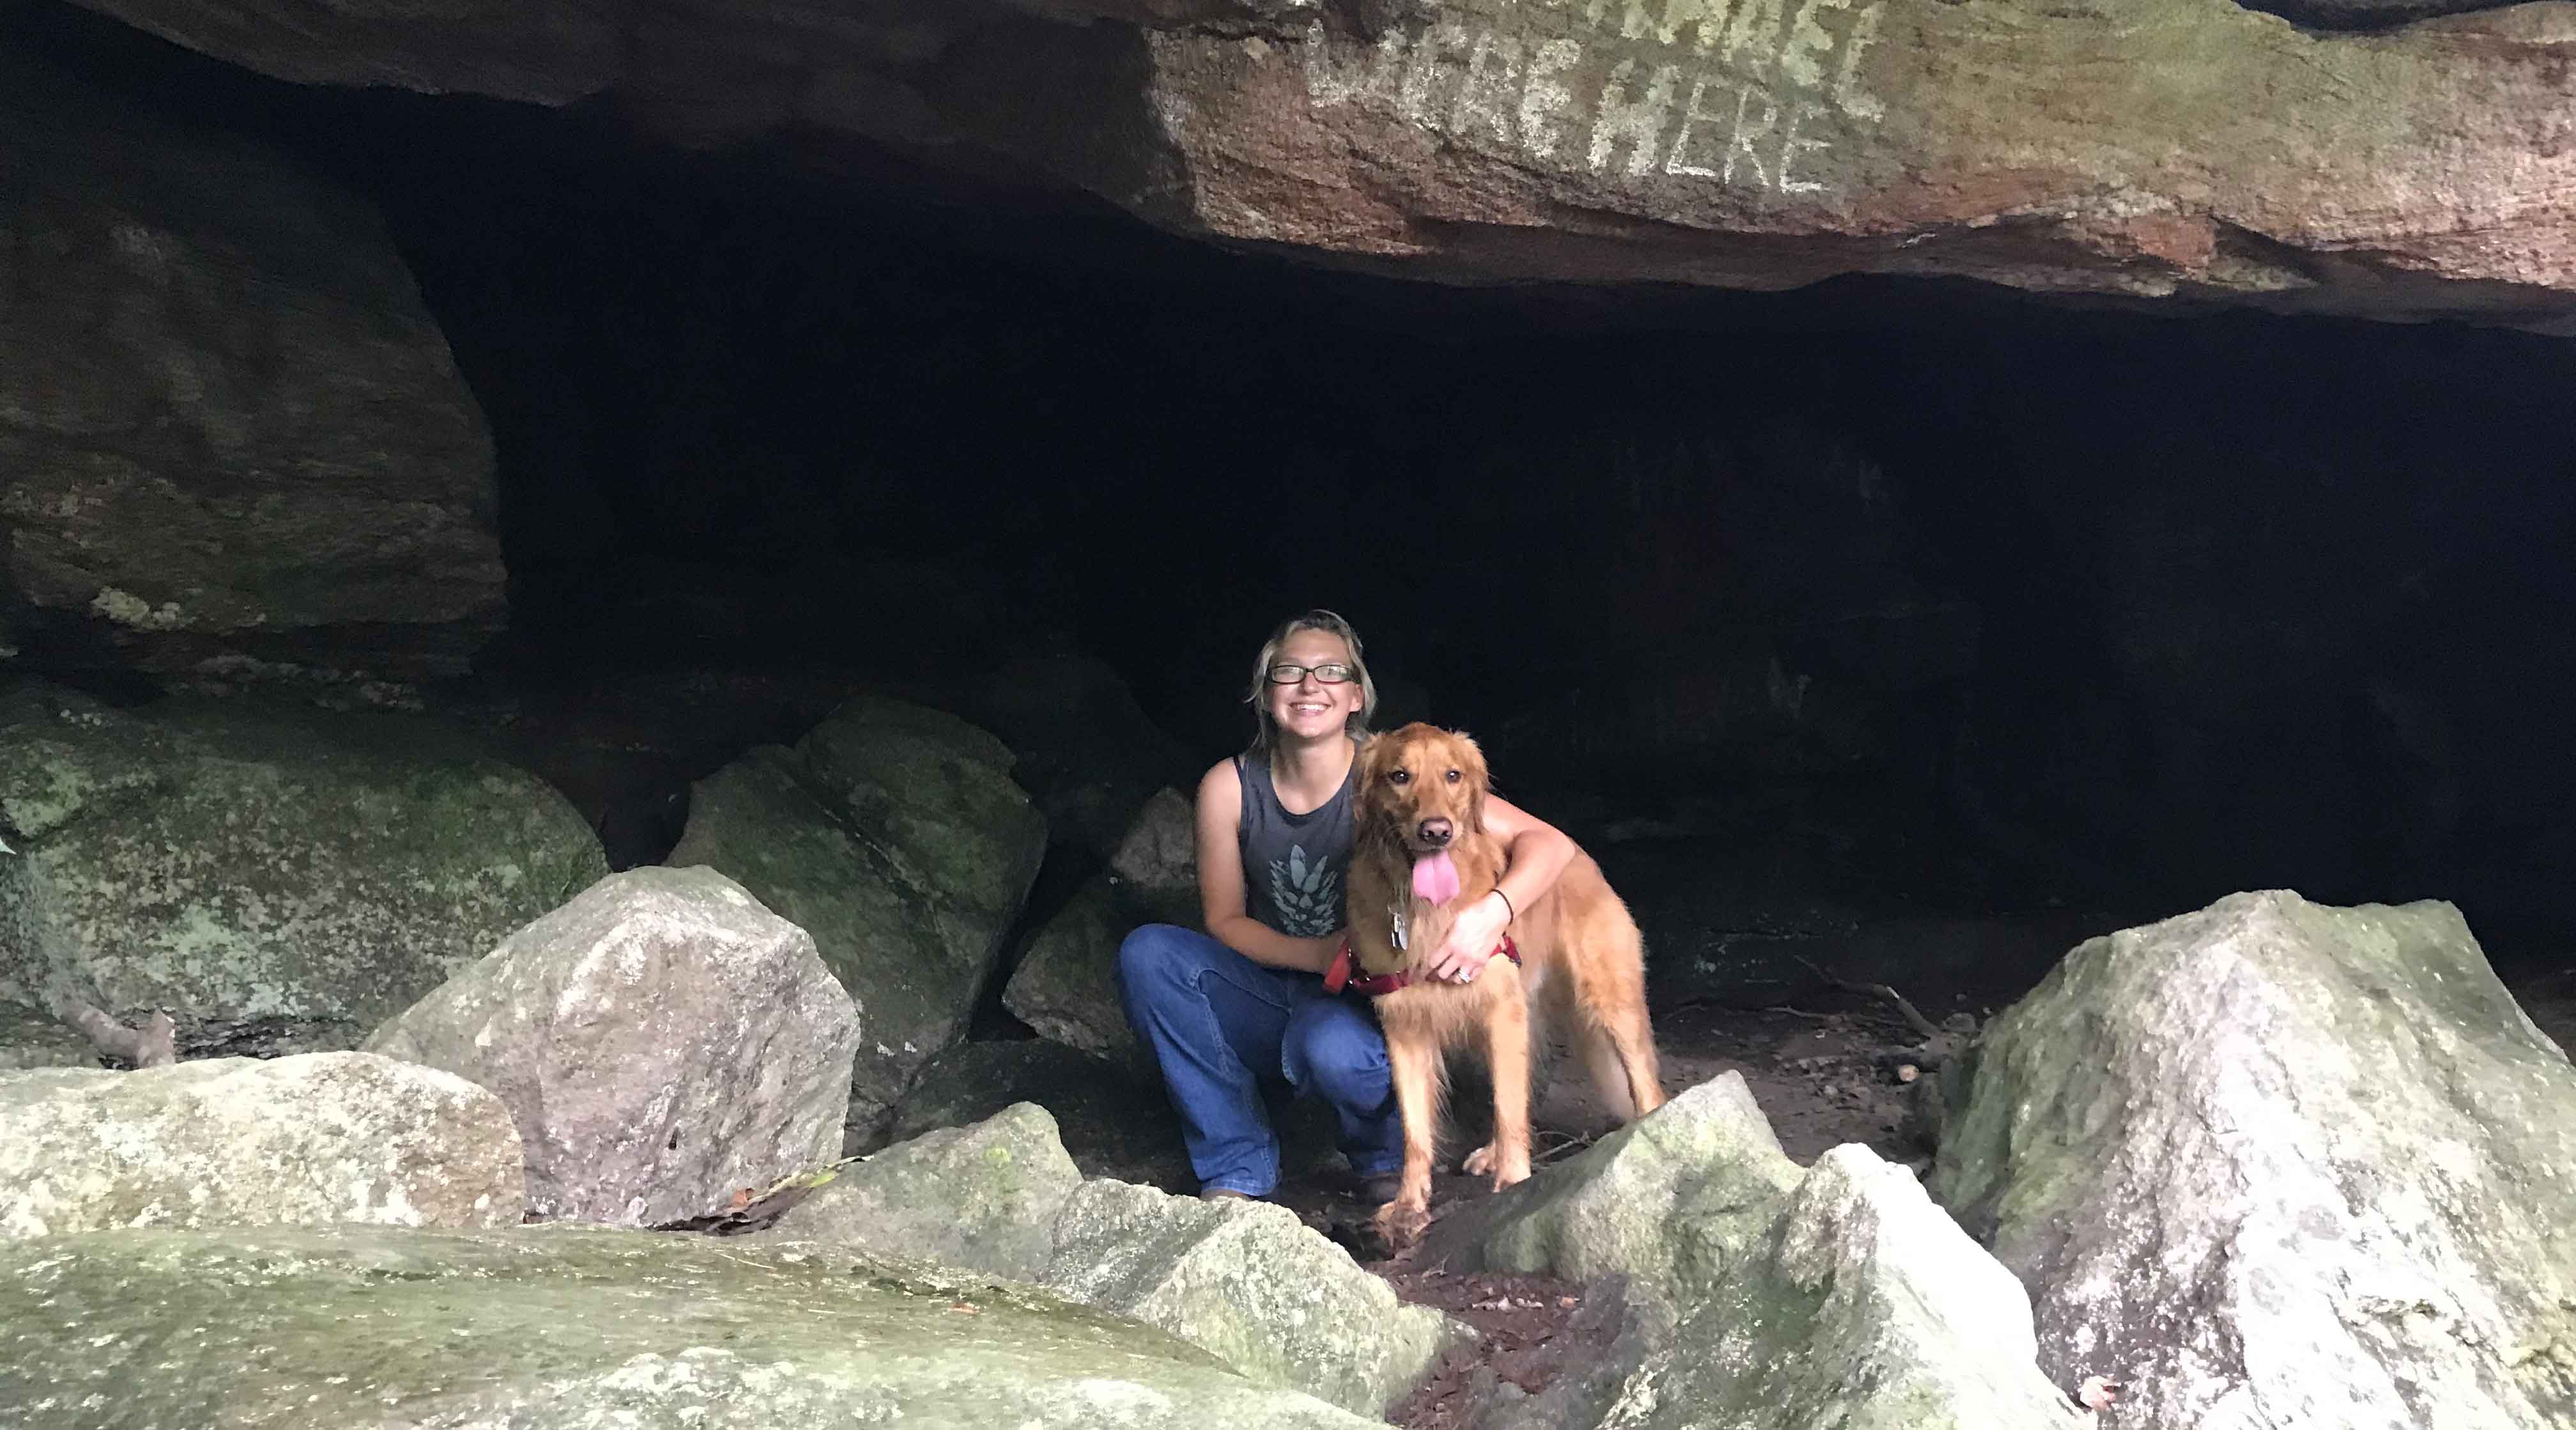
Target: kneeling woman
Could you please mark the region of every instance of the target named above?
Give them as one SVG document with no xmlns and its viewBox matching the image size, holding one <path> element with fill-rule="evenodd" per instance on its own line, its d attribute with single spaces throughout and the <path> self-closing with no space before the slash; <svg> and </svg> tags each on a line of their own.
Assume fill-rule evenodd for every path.
<svg viewBox="0 0 2576 1430">
<path fill-rule="evenodd" d="M 1127 1016 L 1159 1060 L 1205 1198 L 1265 1197 L 1277 1189 L 1280 1153 L 1259 1092 L 1263 1079 L 1283 1079 L 1299 1094 L 1331 1105 L 1341 1149 L 1372 1200 L 1391 1198 L 1402 1157 L 1402 1132 L 1381 1035 L 1365 999 L 1327 996 L 1321 982 L 1346 930 L 1344 887 L 1351 854 L 1354 755 L 1377 701 L 1357 636 L 1339 616 L 1319 609 L 1286 622 L 1261 649 L 1248 697 L 1258 724 L 1253 748 L 1210 769 L 1196 793 L 1196 854 L 1205 932 L 1159 924 L 1138 928 L 1121 945 L 1118 976 Z M 1552 886 L 1576 851 L 1566 836 L 1499 799 L 1488 800 L 1484 824 L 1507 850 L 1501 897 L 1489 895 L 1459 915 L 1449 938 L 1424 961 L 1429 976 L 1467 981 L 1496 947 L 1514 907 L 1531 907 Z"/>
</svg>

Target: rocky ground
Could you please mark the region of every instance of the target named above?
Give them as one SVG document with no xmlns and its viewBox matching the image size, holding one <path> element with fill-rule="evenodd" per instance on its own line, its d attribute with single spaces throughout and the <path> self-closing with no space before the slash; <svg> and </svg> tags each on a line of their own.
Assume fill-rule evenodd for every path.
<svg viewBox="0 0 2576 1430">
<path fill-rule="evenodd" d="M 1704 1003 L 1667 1010 L 1657 1018 L 1667 1087 L 1681 1089 L 1733 1069 L 1743 1074 L 1789 1155 L 1804 1165 L 1835 1144 L 1860 1141 L 1891 1161 L 1919 1161 L 1929 1154 L 1904 1128 L 1907 1087 L 1892 1070 L 1912 1041 L 1902 1020 L 1884 1003 L 1860 995 L 1828 993 L 1799 1004 L 1749 1010 Z M 1565 1371 L 1596 1359 L 1619 1330 L 1616 1310 L 1583 1285 L 1535 1275 L 1457 1274 L 1422 1268 L 1367 1243 L 1364 1209 L 1320 1184 L 1283 1188 L 1282 1199 L 1347 1245 L 1410 1302 L 1436 1307 L 1474 1326 L 1481 1342 L 1452 1356 L 1391 1418 L 1406 1430 L 1453 1430 L 1467 1424 L 1498 1380 L 1535 1394 Z M 1586 1145 L 1610 1124 L 1579 1081 L 1551 1087 L 1536 1116 L 1543 1159 L 1552 1160 Z M 2576 1046 L 2576 967 L 2538 975 L 2511 985 L 2527 1013 L 2563 1048 Z M 1444 1173 L 1435 1192 L 1435 1213 L 1487 1194 L 1481 1180 Z M 1474 1088 L 1462 1089 L 1460 1119 L 1474 1116 Z"/>
<path fill-rule="evenodd" d="M 1863 996 L 1829 992 L 1806 1003 L 1743 1011 L 1709 1001 L 1670 1009 L 1657 1017 L 1666 1087 L 1678 1091 L 1732 1070 L 1742 1072 L 1788 1153 L 1803 1165 L 1833 1145 L 1857 1141 L 1900 1163 L 1928 1155 L 1902 1128 L 1908 1089 L 1891 1069 L 1912 1038 L 1891 1006 Z M 1409 1255 L 1390 1256 L 1367 1232 L 1367 1211 L 1335 1185 L 1311 1181 L 1284 1186 L 1279 1197 L 1392 1283 L 1404 1300 L 1437 1308 L 1474 1326 L 1481 1341 L 1452 1355 L 1392 1417 L 1407 1430 L 1449 1430 L 1464 1425 L 1498 1380 L 1535 1394 L 1564 1371 L 1593 1361 L 1620 1329 L 1615 1306 L 1601 1304 L 1595 1288 L 1544 1276 L 1485 1273 L 1460 1274 L 1416 1266 Z M 1554 1161 L 1580 1149 L 1613 1125 L 1579 1075 L 1552 1081 L 1534 1116 L 1540 1162 Z M 1482 1091 L 1463 1078 L 1434 1198 L 1435 1214 L 1487 1194 L 1483 1180 L 1454 1174 L 1455 1160 L 1468 1146 Z"/>
</svg>

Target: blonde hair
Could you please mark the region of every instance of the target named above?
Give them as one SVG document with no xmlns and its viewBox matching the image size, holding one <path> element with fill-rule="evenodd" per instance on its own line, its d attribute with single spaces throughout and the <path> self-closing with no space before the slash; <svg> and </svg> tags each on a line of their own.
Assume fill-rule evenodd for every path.
<svg viewBox="0 0 2576 1430">
<path fill-rule="evenodd" d="M 1317 608 L 1283 622 L 1264 644 L 1253 668 L 1251 683 L 1244 699 L 1252 707 L 1257 725 L 1252 749 L 1257 752 L 1270 751 L 1276 740 L 1275 724 L 1265 697 L 1268 686 L 1267 674 L 1285 643 L 1300 632 L 1312 630 L 1332 635 L 1344 642 L 1362 694 L 1361 708 L 1346 720 L 1346 729 L 1355 738 L 1365 738 L 1379 698 L 1364 659 L 1361 640 L 1348 622 L 1334 611 Z"/>
</svg>

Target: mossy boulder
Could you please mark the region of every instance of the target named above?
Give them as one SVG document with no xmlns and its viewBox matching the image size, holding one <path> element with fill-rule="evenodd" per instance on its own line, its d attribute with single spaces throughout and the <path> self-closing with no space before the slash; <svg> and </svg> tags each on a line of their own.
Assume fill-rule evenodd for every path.
<svg viewBox="0 0 2576 1430">
<path fill-rule="evenodd" d="M 40 685 L 0 697 L 0 822 L 14 830 L 15 857 L 0 857 L 0 997 L 52 1007 L 75 995 L 130 1023 L 158 1008 L 175 1017 L 183 1050 L 269 1053 L 345 1049 L 508 934 L 607 873 L 596 836 L 557 792 L 436 723 L 407 716 L 336 713 L 298 706 L 177 697 L 123 711 Z"/>
<path fill-rule="evenodd" d="M 1436 1222 L 1420 1254 L 1425 1262 L 1459 1269 L 1540 1272 L 1575 1280 L 1624 1275 L 1638 1297 L 1672 1306 L 1697 1299 L 1722 1280 L 1772 1223 L 1784 1197 L 1799 1183 L 1801 1169 L 1784 1154 L 1739 1072 L 1730 1072 L 1685 1091 L 1651 1114 L 1611 1133 L 1590 1149 L 1490 1198 L 1467 1203 Z"/>
<path fill-rule="evenodd" d="M 259 1425 L 284 1430 L 502 1430 L 590 1430 L 610 1426 L 737 1430 L 892 1422 L 964 1430 L 1025 1425 L 1132 1430 L 1356 1430 L 1372 1422 L 1306 1396 L 1250 1381 L 1168 1334 L 1025 1287 L 850 1250 L 561 1227 L 470 1233 L 361 1228 L 106 1232 L 0 1247 L 0 1398 L 16 1430 L 139 1430 L 151 1426 Z"/>
<path fill-rule="evenodd" d="M 0 1074 L 0 1241 L 133 1226 L 186 1227 L 321 1222 L 472 1228 L 516 1225 L 524 1202 L 520 1148 L 507 1108 L 489 1092 L 449 1073 L 361 1053 L 336 1052 L 267 1060 L 215 1059 L 131 1072 L 62 1068 Z"/>
<path fill-rule="evenodd" d="M 2019 1283 L 1930 1202 L 1912 1173 L 1855 1144 L 1828 1150 L 1778 1207 L 1778 1215 L 1706 1294 L 1689 1303 L 1675 1329 L 1637 1357 L 1598 1423 L 1602 1430 L 2088 1430 L 2094 1422 L 2035 1366 L 2030 1305 Z"/>
<path fill-rule="evenodd" d="M 2031 1289 L 2041 1364 L 2061 1384 L 2104 1373 L 2126 1382 L 2118 1423 L 2153 1430 L 2281 1424 L 2537 1430 L 2576 1423 L 2576 1072 L 2502 987 L 2457 909 L 2443 903 L 2337 908 L 2275 891 L 2232 895 L 2199 912 L 2086 941 L 2022 1001 L 1989 1023 L 1975 1051 L 1965 1107 L 1942 1143 L 1931 1189 Z"/>
<path fill-rule="evenodd" d="M 1471 1333 L 1431 1309 L 1401 1305 L 1388 1283 L 1354 1264 L 1348 1254 L 1281 1207 L 1253 1202 L 1209 1202 L 1115 1181 L 1094 1179 L 1073 1193 L 1056 1220 L 1054 1253 L 1045 1284 L 1077 1300 L 1151 1323 L 1209 1351 L 1255 1379 L 1304 1391 L 1355 1411 L 1378 1415 L 1410 1392 L 1444 1351 Z"/>
<path fill-rule="evenodd" d="M 770 908 L 811 932 L 825 963 L 857 1002 L 866 1031 L 853 1071 L 849 1118 L 857 1146 L 882 1145 L 891 1106 L 925 1063 L 958 1041 L 1045 852 L 1044 823 L 1009 777 L 1010 753 L 989 735 L 950 716 L 875 697 L 861 697 L 840 709 L 795 747 L 761 746 L 696 785 L 686 832 L 667 863 L 708 865 L 737 880 Z"/>
<path fill-rule="evenodd" d="M 1055 1121 L 1043 1108 L 1023 1102 L 970 1127 L 937 1130 L 889 1147 L 842 1169 L 786 1212 L 763 1236 L 769 1239 L 813 1240 L 917 1257 L 989 1274 L 1033 1281 L 1043 1277 L 1053 1251 L 1055 1216 L 1083 1179 L 1058 1137 Z"/>
</svg>

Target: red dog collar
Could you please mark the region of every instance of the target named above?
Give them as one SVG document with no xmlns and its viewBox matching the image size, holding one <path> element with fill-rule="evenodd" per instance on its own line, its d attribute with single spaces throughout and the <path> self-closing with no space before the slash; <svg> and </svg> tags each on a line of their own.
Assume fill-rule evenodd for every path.
<svg viewBox="0 0 2576 1430">
<path fill-rule="evenodd" d="M 1346 988 L 1370 996 L 1379 996 L 1405 988 L 1418 980 L 1410 970 L 1381 975 L 1357 976 L 1350 942 L 1346 935 L 1324 975 L 1324 989 L 1329 994 L 1338 994 Z M 1494 953 L 1517 964 L 1522 960 L 1514 940 L 1506 932 Z"/>
</svg>

